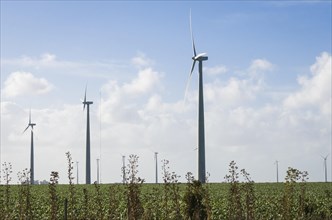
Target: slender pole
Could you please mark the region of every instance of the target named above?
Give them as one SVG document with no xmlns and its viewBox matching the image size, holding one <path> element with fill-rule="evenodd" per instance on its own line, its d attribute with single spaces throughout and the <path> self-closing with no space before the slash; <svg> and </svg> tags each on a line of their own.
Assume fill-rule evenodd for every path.
<svg viewBox="0 0 332 220">
<path fill-rule="evenodd" d="M 277 183 L 279 183 L 278 172 L 278 165 L 279 161 L 277 159 L 276 162 L 276 171 L 277 179 Z"/>
<path fill-rule="evenodd" d="M 99 105 L 100 112 L 99 110 L 100 118 L 100 125 L 99 130 L 100 128 L 99 136 L 100 134 L 99 141 L 99 161 L 100 169 L 98 173 L 99 173 L 99 182 L 100 184 L 102 180 L 101 179 L 101 155 L 102 139 L 102 114 L 101 107 L 102 103 L 101 90 L 100 91 L 100 107 Z"/>
<path fill-rule="evenodd" d="M 30 182 L 32 186 L 34 183 L 34 148 L 33 135 L 33 131 L 31 128 L 31 145 L 30 160 Z"/>
<path fill-rule="evenodd" d="M 90 128 L 89 111 L 89 103 L 87 103 L 87 126 L 86 143 L 86 184 L 91 184 L 91 173 L 90 156 Z"/>
<path fill-rule="evenodd" d="M 325 178 L 325 182 L 327 182 L 327 159 L 329 155 L 329 154 L 325 156 L 326 157 L 321 156 L 324 160 L 324 170 Z"/>
<path fill-rule="evenodd" d="M 198 113 L 199 111 L 198 126 L 198 175 L 198 179 L 201 183 L 205 183 L 206 179 L 205 160 L 205 142 L 204 121 L 204 110 L 203 89 L 203 80 L 202 71 L 203 73 L 202 66 L 202 60 L 199 60 L 199 106 Z"/>
<path fill-rule="evenodd" d="M 158 181 L 158 152 L 155 152 L 155 182 L 157 185 Z"/>
<path fill-rule="evenodd" d="M 123 154 L 122 159 L 122 164 L 123 162 L 122 169 L 123 183 L 124 185 L 126 181 L 125 168 L 125 157 Z"/>
<path fill-rule="evenodd" d="M 327 182 L 327 156 L 322 159 L 324 159 L 324 163 L 325 175 L 325 182 Z"/>
<path fill-rule="evenodd" d="M 78 163 L 80 162 L 76 161 L 76 169 L 77 173 L 76 171 L 77 180 L 77 184 L 79 184 L 79 170 Z"/>
<path fill-rule="evenodd" d="M 99 180 L 100 182 L 99 175 L 99 159 L 98 158 L 96 159 L 97 163 L 97 181 L 98 185 L 100 183 Z"/>
</svg>

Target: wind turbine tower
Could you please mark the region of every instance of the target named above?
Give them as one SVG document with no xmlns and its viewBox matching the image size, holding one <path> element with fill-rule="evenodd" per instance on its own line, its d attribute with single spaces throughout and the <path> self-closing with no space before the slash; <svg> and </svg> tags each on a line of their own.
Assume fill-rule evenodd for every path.
<svg viewBox="0 0 332 220">
<path fill-rule="evenodd" d="M 28 125 L 24 131 L 23 130 L 23 134 L 30 126 L 31 128 L 31 142 L 30 159 L 30 182 L 33 186 L 34 182 L 34 150 L 33 127 L 37 125 L 36 124 L 31 122 L 31 110 L 30 108 L 29 117 L 29 121 Z"/>
<path fill-rule="evenodd" d="M 78 163 L 80 162 L 76 161 L 76 172 L 77 180 L 77 184 L 79 184 L 79 170 Z"/>
<path fill-rule="evenodd" d="M 100 182 L 99 173 L 99 158 L 96 159 L 97 165 L 97 184 L 101 183 Z"/>
<path fill-rule="evenodd" d="M 277 160 L 275 161 L 276 167 L 276 171 L 277 183 L 279 183 L 279 178 L 278 171 L 278 167 L 279 161 Z"/>
<path fill-rule="evenodd" d="M 83 102 L 83 111 L 85 110 L 85 106 L 87 106 L 87 118 L 86 143 L 86 184 L 91 184 L 91 166 L 90 157 L 91 159 L 90 150 L 90 124 L 89 109 L 90 105 L 94 103 L 91 101 L 87 101 L 86 98 L 87 86 L 85 89 L 85 93 Z"/>
<path fill-rule="evenodd" d="M 324 162 L 324 166 L 325 178 L 325 182 L 327 182 L 327 159 L 329 155 L 330 154 L 326 155 L 325 157 L 321 156 L 323 158 Z"/>
<path fill-rule="evenodd" d="M 192 30 L 191 19 L 191 11 L 190 13 L 190 27 L 192 42 L 193 51 L 193 55 L 192 59 L 193 61 L 188 81 L 186 91 L 187 92 L 188 87 L 196 62 L 198 62 L 199 86 L 199 94 L 198 99 L 199 97 L 198 110 L 198 179 L 201 183 L 205 183 L 206 179 L 205 158 L 205 140 L 204 119 L 204 110 L 203 89 L 203 61 L 204 61 L 208 60 L 208 56 L 204 53 L 197 54 L 196 51 L 193 34 Z"/>
<path fill-rule="evenodd" d="M 155 176 L 156 180 L 155 178 L 156 185 L 158 182 L 158 152 L 155 152 L 155 172 L 156 178 Z"/>
</svg>

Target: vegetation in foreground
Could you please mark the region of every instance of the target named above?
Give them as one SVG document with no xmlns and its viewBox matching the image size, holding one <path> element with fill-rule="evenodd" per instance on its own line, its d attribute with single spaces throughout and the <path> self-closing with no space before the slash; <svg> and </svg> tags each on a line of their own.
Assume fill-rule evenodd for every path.
<svg viewBox="0 0 332 220">
<path fill-rule="evenodd" d="M 66 153 L 68 164 L 68 185 L 58 185 L 58 172 L 52 172 L 49 185 L 30 185 L 29 172 L 27 168 L 18 174 L 21 185 L 10 185 L 12 169 L 11 164 L 3 163 L 3 177 L 4 185 L 0 185 L 0 219 L 131 219 L 174 219 L 178 220 L 185 219 L 237 219 L 332 219 L 332 183 L 307 183 L 308 173 L 292 168 L 288 169 L 284 183 L 255 183 L 244 169 L 240 170 L 234 161 L 230 162 L 228 175 L 225 176 L 225 183 L 210 183 L 202 184 L 194 179 L 191 173 L 186 174 L 187 184 L 178 183 L 179 176 L 170 170 L 168 161 L 163 160 L 163 184 L 144 184 L 144 180 L 138 176 L 138 156 L 131 155 L 125 171 L 126 184 L 109 184 L 77 185 L 73 183 L 74 178 L 72 174 L 73 164 L 70 153 Z"/>
</svg>

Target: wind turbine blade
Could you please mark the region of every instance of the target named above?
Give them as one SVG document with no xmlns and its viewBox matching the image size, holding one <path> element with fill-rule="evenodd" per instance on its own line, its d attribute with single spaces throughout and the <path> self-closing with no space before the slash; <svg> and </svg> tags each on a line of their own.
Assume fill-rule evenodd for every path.
<svg viewBox="0 0 332 220">
<path fill-rule="evenodd" d="M 196 60 L 194 60 L 192 65 L 189 77 L 191 77 L 192 74 L 195 66 Z"/>
<path fill-rule="evenodd" d="M 29 124 L 31 124 L 31 109 L 30 107 L 29 116 Z"/>
<path fill-rule="evenodd" d="M 22 134 L 26 132 L 25 131 L 29 128 L 30 124 L 29 124 L 22 133 Z"/>
<path fill-rule="evenodd" d="M 190 29 L 192 42 L 193 52 L 193 57 L 196 57 L 197 56 L 195 46 L 193 33 L 192 28 L 191 10 L 190 11 Z"/>
<path fill-rule="evenodd" d="M 86 84 L 84 97 L 83 104 L 84 104 L 83 107 L 83 112 L 85 110 L 86 100 L 87 86 L 87 84 Z"/>
<path fill-rule="evenodd" d="M 85 101 L 86 103 L 86 98 L 87 88 L 87 84 L 85 88 L 84 103 Z"/>
<path fill-rule="evenodd" d="M 188 90 L 192 74 L 195 66 L 196 60 L 194 60 L 192 65 L 191 69 L 187 82 L 185 91 L 184 102 L 185 103 Z"/>
</svg>

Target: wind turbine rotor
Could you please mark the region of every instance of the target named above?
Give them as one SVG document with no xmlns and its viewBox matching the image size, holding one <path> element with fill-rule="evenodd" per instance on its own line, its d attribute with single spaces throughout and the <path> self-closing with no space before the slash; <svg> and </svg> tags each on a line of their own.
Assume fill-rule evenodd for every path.
<svg viewBox="0 0 332 220">
<path fill-rule="evenodd" d="M 22 133 L 26 133 L 25 132 L 30 126 L 33 131 L 33 126 L 37 125 L 35 123 L 31 123 L 31 110 L 30 108 L 29 115 L 29 121 L 28 125 L 24 130 Z"/>
<path fill-rule="evenodd" d="M 22 133 L 26 133 L 24 132 L 30 127 L 30 123 L 24 130 Z"/>
<path fill-rule="evenodd" d="M 83 103 L 83 112 L 85 110 L 86 102 L 86 98 L 87 88 L 87 84 L 85 88 L 84 99 L 82 103 Z"/>
</svg>

